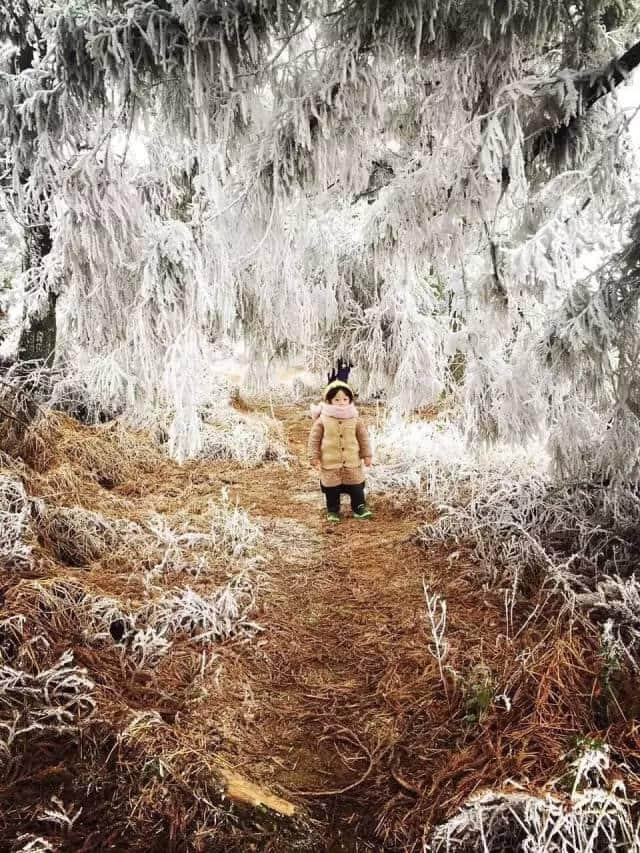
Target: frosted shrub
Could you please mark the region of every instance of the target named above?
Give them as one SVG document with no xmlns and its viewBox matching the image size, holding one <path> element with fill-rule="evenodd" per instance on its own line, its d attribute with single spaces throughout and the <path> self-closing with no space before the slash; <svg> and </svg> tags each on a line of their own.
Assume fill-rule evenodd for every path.
<svg viewBox="0 0 640 853">
<path fill-rule="evenodd" d="M 478 473 L 475 479 L 464 483 L 451 482 L 449 494 L 440 496 L 443 503 L 437 506 L 441 513 L 437 519 L 421 528 L 420 535 L 425 542 L 436 541 L 440 542 L 453 541 L 459 544 L 469 544 L 475 557 L 482 561 L 493 570 L 507 568 L 515 571 L 518 565 L 546 565 L 545 548 L 526 533 L 539 509 L 548 484 L 542 475 L 534 473 L 517 480 L 504 471 Z"/>
<path fill-rule="evenodd" d="M 542 475 L 546 468 L 546 455 L 538 443 L 522 447 L 503 444 L 489 446 L 469 444 L 460 426 L 443 414 L 432 421 L 408 420 L 392 412 L 382 424 L 371 431 L 376 463 L 367 476 L 369 487 L 375 491 L 390 491 L 406 489 L 417 489 L 434 501 L 447 501 L 450 496 L 463 490 L 482 491 L 492 478 L 497 479 L 515 471 L 535 471 Z"/>
<path fill-rule="evenodd" d="M 554 484 L 547 471 L 544 452 L 533 444 L 529 449 L 511 450 L 495 446 L 491 451 L 469 452 L 433 463 L 429 479 L 425 481 L 429 496 L 436 504 L 438 516 L 420 528 L 418 537 L 427 547 L 432 543 L 455 543 L 467 547 L 494 580 L 499 576 L 513 579 L 515 587 L 525 575 L 544 578 L 573 605 L 578 605 L 599 622 L 610 621 L 612 635 L 622 646 L 632 663 L 640 652 L 640 590 L 635 575 L 640 553 L 640 538 L 637 525 L 640 503 L 636 489 L 582 480 Z"/>
<path fill-rule="evenodd" d="M 449 468 L 461 463 L 465 455 L 463 437 L 454 426 L 447 428 L 441 423 L 430 423 L 409 420 L 392 413 L 380 426 L 371 431 L 376 466 L 368 473 L 368 485 L 371 490 L 380 492 L 407 489 L 426 489 L 432 491 L 438 463 L 444 464 Z"/>
<path fill-rule="evenodd" d="M 32 551 L 29 539 L 30 504 L 21 482 L 0 473 L 0 563 L 10 568 L 27 568 L 31 563 Z"/>
<path fill-rule="evenodd" d="M 638 511 L 638 498 L 632 493 L 618 493 L 619 501 L 611 503 L 612 494 L 608 488 L 595 484 L 581 483 L 552 486 L 545 476 L 534 471 L 528 473 L 509 471 L 478 476 L 476 482 L 465 489 L 452 492 L 448 504 L 440 506 L 441 516 L 420 529 L 424 541 L 444 541 L 449 538 L 470 544 L 476 557 L 489 565 L 494 564 L 515 572 L 518 565 L 538 566 L 567 577 L 570 573 L 581 577 L 582 590 L 595 589 L 587 583 L 602 573 L 612 576 L 630 574 L 636 565 L 640 546 L 634 521 Z M 634 597 L 624 594 L 623 601 Z"/>
<path fill-rule="evenodd" d="M 600 577 L 593 591 L 585 591 L 586 584 L 578 585 L 573 574 L 566 573 L 560 578 L 570 591 L 572 599 L 594 617 L 604 621 L 603 630 L 603 650 L 609 663 L 614 665 L 623 658 L 630 662 L 636 672 L 640 666 L 640 584 L 635 574 L 625 579 L 617 575 Z"/>
</svg>

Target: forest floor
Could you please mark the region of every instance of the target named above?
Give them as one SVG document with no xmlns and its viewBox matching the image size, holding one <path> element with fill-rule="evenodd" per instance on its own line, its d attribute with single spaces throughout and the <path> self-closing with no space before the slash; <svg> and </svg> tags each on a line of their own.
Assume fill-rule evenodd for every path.
<svg viewBox="0 0 640 853">
<path fill-rule="evenodd" d="M 431 830 L 483 789 L 505 790 L 509 782 L 540 793 L 548 780 L 567 777 L 570 757 L 580 738 L 606 736 L 613 750 L 638 749 L 640 735 L 622 719 L 612 724 L 601 704 L 603 665 L 596 632 L 548 598 L 538 578 L 528 579 L 515 599 L 457 545 L 428 549 L 417 539 L 416 530 L 434 511 L 411 495 L 372 496 L 373 519 L 364 523 L 351 518 L 344 503 L 341 525 L 327 525 L 317 478 L 305 459 L 309 421 L 299 407 L 279 406 L 272 413 L 282 423 L 293 461 L 287 467 L 274 462 L 249 470 L 224 460 L 176 464 L 159 456 L 140 464 L 132 457 L 127 477 L 100 473 L 87 454 L 95 431 L 65 419 L 46 460 L 22 472 L 29 495 L 135 522 L 155 513 L 195 531 L 205 528 L 210 507 L 224 486 L 265 532 L 253 620 L 260 631 L 217 644 L 210 659 L 194 641 L 178 642 L 157 667 L 133 668 L 123 664 L 115 647 L 90 648 L 69 622 L 47 628 L 52 648 L 73 647 L 76 663 L 85 667 L 101 692 L 99 733 L 92 733 L 91 762 L 74 744 L 61 753 L 52 744 L 24 764 L 1 788 L 5 839 L 21 828 L 47 825 L 31 819 L 45 793 L 84 807 L 82 820 L 56 837 L 61 849 L 326 851 L 421 850 Z M 36 599 L 33 583 L 75 582 L 119 598 L 143 598 L 139 556 L 113 550 L 80 567 L 40 536 L 38 568 L 19 577 L 2 572 L 2 589 L 8 613 L 26 612 Z M 162 729 L 140 733 L 143 756 L 122 755 L 122 736 L 114 736 L 133 712 L 157 715 Z M 439 668 L 426 607 L 425 588 L 446 603 L 447 656 Z M 225 779 L 227 799 L 213 804 L 201 774 L 208 769 L 213 780 Z M 154 749 L 167 758 L 150 772 Z M 94 781 L 81 800 L 79 779 L 86 786 L 88 773 Z M 248 812 L 242 801 L 259 804 Z"/>
</svg>

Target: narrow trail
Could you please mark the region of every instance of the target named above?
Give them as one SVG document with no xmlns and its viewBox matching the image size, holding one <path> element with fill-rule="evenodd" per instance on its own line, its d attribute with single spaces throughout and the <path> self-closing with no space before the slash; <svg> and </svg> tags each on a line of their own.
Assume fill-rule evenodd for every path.
<svg viewBox="0 0 640 853">
<path fill-rule="evenodd" d="M 419 843 L 426 817 L 442 816 L 452 803 L 472 792 L 478 764 L 492 759 L 448 740 L 449 701 L 428 648 L 431 638 L 426 618 L 423 581 L 449 602 L 448 638 L 459 646 L 456 664 L 471 667 L 504 628 L 502 601 L 483 592 L 480 577 L 474 567 L 449 560 L 446 550 L 429 553 L 412 539 L 426 513 L 388 498 L 373 497 L 374 519 L 364 523 L 351 518 L 344 503 L 342 524 L 331 526 L 325 523 L 317 477 L 305 461 L 309 420 L 289 407 L 274 412 L 284 425 L 294 461 L 289 471 L 272 465 L 258 472 L 236 472 L 230 483 L 231 495 L 263 523 L 268 541 L 278 544 L 266 570 L 268 579 L 256 619 L 266 630 L 259 641 L 241 650 L 226 649 L 226 674 L 217 698 L 226 715 L 221 735 L 226 760 L 242 775 L 307 808 L 320 823 L 328 851 L 371 849 L 409 850 Z M 472 764 L 469 785 L 460 784 L 460 751 Z M 485 618 L 473 623 L 480 606 Z"/>
</svg>

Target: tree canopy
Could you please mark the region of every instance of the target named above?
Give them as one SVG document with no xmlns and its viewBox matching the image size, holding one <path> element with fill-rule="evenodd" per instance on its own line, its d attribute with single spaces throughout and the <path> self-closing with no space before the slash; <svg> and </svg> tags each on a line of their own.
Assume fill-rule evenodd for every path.
<svg viewBox="0 0 640 853">
<path fill-rule="evenodd" d="M 31 234 L 50 228 L 50 245 L 41 242 L 17 286 L 25 289 L 27 323 L 57 300 L 56 358 L 83 379 L 101 405 L 121 410 L 168 404 L 176 411 L 170 440 L 178 456 L 198 449 L 197 407 L 205 392 L 209 343 L 226 335 L 245 337 L 258 364 L 295 353 L 313 364 L 344 354 L 358 367 L 365 390 L 383 389 L 405 411 L 432 401 L 445 391 L 459 401 L 471 438 L 523 439 L 549 430 L 560 472 L 636 479 L 640 405 L 637 386 L 637 162 L 629 128 L 634 115 L 617 93 L 640 59 L 638 4 L 627 0 L 586 0 L 572 4 L 546 0 L 281 0 L 74 2 L 23 0 L 6 4 L 0 14 L 0 118 L 5 208 Z M 597 459 L 586 460 L 585 447 L 599 447 Z"/>
</svg>

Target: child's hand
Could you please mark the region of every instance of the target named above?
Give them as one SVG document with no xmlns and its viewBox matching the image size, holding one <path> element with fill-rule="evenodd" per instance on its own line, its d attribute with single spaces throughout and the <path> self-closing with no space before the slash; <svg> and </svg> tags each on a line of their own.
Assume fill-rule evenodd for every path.
<svg viewBox="0 0 640 853">
<path fill-rule="evenodd" d="M 320 461 L 319 459 L 312 462 L 313 467 L 317 468 L 319 471 L 321 467 L 321 459 Z"/>
<path fill-rule="evenodd" d="M 365 458 L 364 459 L 364 463 L 366 467 L 372 467 L 373 464 L 372 457 L 367 457 Z"/>
</svg>

